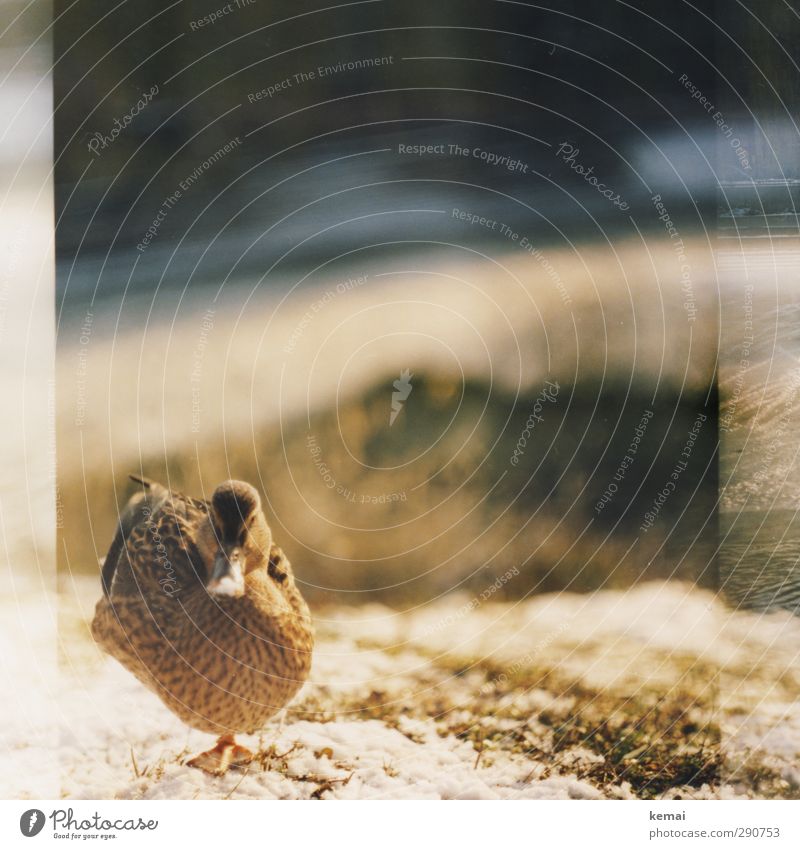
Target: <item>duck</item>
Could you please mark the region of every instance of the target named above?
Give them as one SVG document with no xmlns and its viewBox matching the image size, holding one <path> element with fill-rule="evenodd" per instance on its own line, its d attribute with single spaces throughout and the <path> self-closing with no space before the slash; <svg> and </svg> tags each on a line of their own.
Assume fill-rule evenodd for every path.
<svg viewBox="0 0 800 849">
<path fill-rule="evenodd" d="M 230 479 L 219 484 L 208 501 L 187 496 L 148 479 L 133 475 L 129 476 L 139 487 L 120 514 L 117 529 L 101 569 L 102 595 L 96 606 L 91 632 L 98 645 L 161 699 L 165 706 L 190 727 L 217 736 L 216 746 L 188 761 L 188 765 L 219 777 L 232 767 L 251 763 L 254 753 L 236 743 L 235 734 L 254 734 L 292 701 L 309 676 L 315 635 L 309 609 L 297 586 L 289 560 L 273 540 L 256 488 L 244 481 Z"/>
</svg>

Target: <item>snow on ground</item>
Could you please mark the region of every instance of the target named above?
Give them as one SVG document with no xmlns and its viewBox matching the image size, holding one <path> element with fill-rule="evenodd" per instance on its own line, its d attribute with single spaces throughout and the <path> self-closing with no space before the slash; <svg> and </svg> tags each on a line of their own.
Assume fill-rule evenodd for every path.
<svg viewBox="0 0 800 849">
<path fill-rule="evenodd" d="M 57 798 L 59 794 L 58 764 L 52 756 L 58 745 L 59 701 L 57 646 L 57 603 L 55 595 L 46 591 L 47 579 L 20 583 L 6 571 L 0 571 L 5 589 L 0 606 L 0 673 L 6 686 L 0 710 L 0 746 L 3 768 L 0 772 L 0 798 L 28 797 L 35 798 Z"/>
<path fill-rule="evenodd" d="M 57 710 L 50 719 L 61 735 L 56 749 L 20 744 L 29 722 L 20 712 L 11 717 L 7 740 L 17 740 L 13 795 L 37 795 L 37 776 L 56 765 L 64 798 L 572 798 L 800 796 L 799 620 L 784 613 L 764 615 L 728 611 L 712 594 L 683 584 L 649 583 L 630 590 L 543 596 L 517 603 L 473 605 L 468 597 L 452 596 L 402 614 L 379 605 L 317 610 L 318 644 L 312 678 L 292 706 L 282 726 L 276 719 L 257 737 L 240 739 L 258 754 L 251 766 L 216 779 L 184 765 L 185 760 L 212 744 L 210 736 L 189 730 L 114 661 L 101 655 L 88 637 L 87 625 L 99 590 L 92 580 L 65 581 L 60 598 L 60 677 Z"/>
</svg>

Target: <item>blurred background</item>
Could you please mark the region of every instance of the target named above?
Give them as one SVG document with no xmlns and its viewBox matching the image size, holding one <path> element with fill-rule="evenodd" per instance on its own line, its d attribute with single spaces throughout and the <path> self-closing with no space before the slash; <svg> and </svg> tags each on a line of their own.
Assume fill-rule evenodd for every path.
<svg viewBox="0 0 800 849">
<path fill-rule="evenodd" d="M 345 727 L 350 718 L 437 722 L 436 739 L 470 741 L 464 768 L 473 777 L 490 716 L 524 724 L 521 748 L 548 769 L 571 771 L 574 747 L 597 756 L 574 771 L 645 797 L 687 784 L 699 793 L 720 776 L 721 755 L 756 749 L 751 772 L 728 760 L 727 776 L 764 795 L 796 795 L 798 754 L 796 620 L 798 600 L 798 293 L 797 16 L 786 4 L 748 2 L 708 9 L 655 3 L 402 2 L 371 0 L 344 5 L 251 1 L 98 5 L 1 1 L 0 62 L 6 121 L 0 133 L 0 352 L 7 405 L 0 480 L 0 551 L 8 586 L 2 659 L 15 701 L 3 738 L 5 795 L 110 797 L 145 794 L 132 749 L 174 779 L 182 756 L 165 752 L 162 719 L 137 683 L 101 659 L 86 630 L 100 589 L 99 570 L 135 472 L 204 498 L 229 476 L 253 482 L 315 614 L 320 634 L 313 685 L 296 708 L 311 724 Z M 524 763 L 519 793 L 545 774 Z M 208 792 L 180 784 L 162 791 L 168 797 Z M 352 737 L 361 750 L 366 722 Z M 656 755 L 625 760 L 650 746 Z"/>
<path fill-rule="evenodd" d="M 717 295 L 709 231 L 716 224 L 718 180 L 741 176 L 740 160 L 717 153 L 718 129 L 679 78 L 684 75 L 710 102 L 717 98 L 713 30 L 702 15 L 687 10 L 665 22 L 620 3 L 590 12 L 574 4 L 548 10 L 516 4 L 364 2 L 330 10 L 314 4 L 124 6 L 106 14 L 64 6 L 56 32 L 59 408 L 59 485 L 64 565 L 71 570 L 96 572 L 129 489 L 128 471 L 143 473 L 200 496 L 231 475 L 254 481 L 265 495 L 272 525 L 314 601 L 380 599 L 403 607 L 466 585 L 480 589 L 515 564 L 522 573 L 499 596 L 521 597 L 535 591 L 628 586 L 644 577 L 680 575 L 709 584 L 715 581 Z M 392 422 L 394 383 L 411 374 Z M 670 481 L 690 438 L 686 466 Z"/>
<path fill-rule="evenodd" d="M 713 249 L 796 233 L 792 125 L 784 107 L 798 81 L 778 68 L 792 59 L 773 34 L 795 32 L 797 20 L 776 5 L 761 29 L 742 14 L 724 26 L 691 7 L 564 4 L 552 9 L 505 2 L 399 3 L 374 0 L 330 8 L 315 3 L 127 4 L 102 12 L 79 3 L 59 6 L 55 34 L 59 507 L 62 567 L 95 574 L 136 471 L 206 498 L 220 480 L 233 476 L 253 481 L 265 496 L 270 520 L 313 602 L 375 599 L 402 607 L 463 587 L 482 588 L 516 565 L 521 575 L 501 587 L 499 598 L 567 588 L 584 591 L 671 575 L 717 586 L 719 272 Z M 740 60 L 744 50 L 771 63 L 771 88 Z"/>
</svg>

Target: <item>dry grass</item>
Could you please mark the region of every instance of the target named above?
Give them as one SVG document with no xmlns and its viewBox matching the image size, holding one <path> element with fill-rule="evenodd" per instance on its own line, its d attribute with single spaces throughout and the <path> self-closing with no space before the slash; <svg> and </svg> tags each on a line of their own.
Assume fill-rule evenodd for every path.
<svg viewBox="0 0 800 849">
<path fill-rule="evenodd" d="M 365 693 L 338 697 L 320 686 L 296 707 L 299 717 L 319 722 L 333 722 L 340 718 L 377 719 L 421 745 L 424 739 L 408 727 L 407 719 L 432 723 L 440 737 L 452 736 L 470 742 L 476 753 L 475 770 L 491 765 L 499 751 L 531 760 L 528 780 L 538 780 L 557 775 L 570 775 L 588 781 L 610 795 L 625 783 L 637 798 L 692 798 L 696 793 L 713 794 L 734 772 L 723 753 L 712 688 L 708 686 L 714 670 L 695 664 L 680 676 L 681 683 L 663 693 L 649 688 L 632 693 L 605 692 L 565 678 L 552 668 L 537 666 L 520 669 L 510 676 L 488 662 L 472 664 L 439 658 L 416 675 L 413 698 L 403 698 L 391 690 L 371 689 Z M 735 777 L 779 796 L 791 791 L 768 764 L 753 764 L 740 768 Z"/>
</svg>

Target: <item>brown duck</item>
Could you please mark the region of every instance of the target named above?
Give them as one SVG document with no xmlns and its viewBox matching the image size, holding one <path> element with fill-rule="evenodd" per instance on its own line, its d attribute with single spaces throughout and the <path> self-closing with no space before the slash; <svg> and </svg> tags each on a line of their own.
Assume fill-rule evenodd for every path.
<svg viewBox="0 0 800 849">
<path fill-rule="evenodd" d="M 230 765 L 248 763 L 254 755 L 234 742 L 235 733 L 255 733 L 291 700 L 309 675 L 313 645 L 313 630 L 308 608 L 296 586 L 289 561 L 274 543 L 256 489 L 242 481 L 226 481 L 216 488 L 209 503 L 171 491 L 159 484 L 133 477 L 143 488 L 127 504 L 102 569 L 103 595 L 96 608 L 91 630 L 96 641 L 152 691 L 183 721 L 194 728 L 218 735 L 217 746 L 188 762 L 213 774 L 223 774 Z"/>
</svg>

